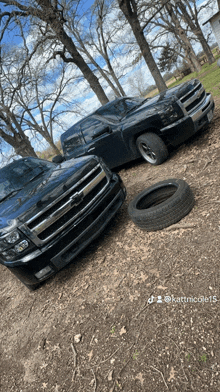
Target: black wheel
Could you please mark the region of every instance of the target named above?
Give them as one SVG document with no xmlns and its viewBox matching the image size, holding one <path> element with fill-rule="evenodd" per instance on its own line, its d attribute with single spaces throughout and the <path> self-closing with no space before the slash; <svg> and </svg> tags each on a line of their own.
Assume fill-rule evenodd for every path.
<svg viewBox="0 0 220 392">
<path fill-rule="evenodd" d="M 156 183 L 139 194 L 129 203 L 128 212 L 133 222 L 140 228 L 149 231 L 159 230 L 169 226 L 177 222 L 189 213 L 194 204 L 194 196 L 188 184 L 183 179 L 170 179 Z"/>
<path fill-rule="evenodd" d="M 168 150 L 165 144 L 161 138 L 156 134 L 152 133 L 145 133 L 137 138 L 136 144 L 139 151 L 143 158 L 148 162 L 153 165 L 159 165 L 161 164 L 167 159 L 168 155 Z"/>
</svg>

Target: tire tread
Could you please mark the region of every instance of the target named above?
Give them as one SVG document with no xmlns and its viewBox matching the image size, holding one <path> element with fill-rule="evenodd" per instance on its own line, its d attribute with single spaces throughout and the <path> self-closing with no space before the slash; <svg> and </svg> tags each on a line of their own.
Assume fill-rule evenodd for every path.
<svg viewBox="0 0 220 392">
<path fill-rule="evenodd" d="M 184 180 L 176 179 L 170 179 L 158 183 L 146 189 L 135 197 L 130 203 L 128 208 L 128 212 L 130 217 L 135 224 L 140 228 L 144 230 L 151 231 L 160 230 L 173 224 L 176 223 L 184 217 L 190 212 L 193 207 L 194 203 L 194 197 L 192 192 L 188 184 Z M 144 209 L 138 209 L 137 206 L 141 199 L 148 196 L 152 198 L 151 192 L 155 190 L 160 188 L 167 187 L 168 184 L 174 184 L 177 188 L 176 192 L 170 197 L 166 200 L 159 204 L 155 206 Z"/>
</svg>

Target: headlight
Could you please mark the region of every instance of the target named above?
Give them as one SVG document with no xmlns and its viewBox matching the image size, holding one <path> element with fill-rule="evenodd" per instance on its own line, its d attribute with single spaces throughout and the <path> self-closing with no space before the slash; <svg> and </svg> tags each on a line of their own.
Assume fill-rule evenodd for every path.
<svg viewBox="0 0 220 392">
<path fill-rule="evenodd" d="M 5 235 L 0 238 L 0 256 L 3 260 L 12 262 L 20 257 L 21 254 L 24 255 L 31 251 L 35 246 L 30 241 L 26 239 L 23 233 L 18 231 L 19 230 L 14 230 L 7 234 Z"/>
<path fill-rule="evenodd" d="M 158 114 L 160 115 L 162 121 L 165 126 L 171 124 L 171 123 L 176 121 L 183 117 L 184 114 L 183 113 L 180 107 L 177 103 L 173 103 L 172 105 L 167 106 L 162 109 L 164 110 L 159 110 Z"/>
<path fill-rule="evenodd" d="M 18 232 L 18 231 L 15 230 L 5 237 L 5 241 L 9 244 L 13 244 L 17 242 L 20 238 L 20 236 Z"/>
</svg>

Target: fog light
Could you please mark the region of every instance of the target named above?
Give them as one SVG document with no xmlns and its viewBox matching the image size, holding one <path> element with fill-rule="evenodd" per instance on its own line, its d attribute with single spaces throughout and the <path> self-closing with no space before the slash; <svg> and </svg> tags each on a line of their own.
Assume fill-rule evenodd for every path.
<svg viewBox="0 0 220 392">
<path fill-rule="evenodd" d="M 50 266 L 46 266 L 46 267 L 42 269 L 34 275 L 39 279 L 43 278 L 44 276 L 53 271 L 51 267 Z"/>
<path fill-rule="evenodd" d="M 29 244 L 27 240 L 24 240 L 19 243 L 20 244 L 15 245 L 15 246 L 14 248 L 17 253 L 20 253 L 21 252 L 29 246 Z"/>
<path fill-rule="evenodd" d="M 2 252 L 3 257 L 8 261 L 9 261 L 16 256 L 15 255 L 15 254 L 13 250 L 7 250 L 9 251 Z"/>
</svg>

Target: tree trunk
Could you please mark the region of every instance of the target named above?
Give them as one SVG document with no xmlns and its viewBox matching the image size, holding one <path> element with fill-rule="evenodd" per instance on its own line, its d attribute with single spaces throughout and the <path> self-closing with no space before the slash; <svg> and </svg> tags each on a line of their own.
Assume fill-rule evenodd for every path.
<svg viewBox="0 0 220 392">
<path fill-rule="evenodd" d="M 178 29 L 179 37 L 182 42 L 182 46 L 185 52 L 185 54 L 187 58 L 193 66 L 193 70 L 197 72 L 201 71 L 202 68 L 200 63 L 198 59 L 188 38 L 185 33 L 182 29 Z M 176 38 L 178 39 L 177 35 Z"/>
<path fill-rule="evenodd" d="M 52 1 L 44 0 L 37 0 L 37 4 L 42 8 L 40 9 L 36 7 L 28 6 L 22 4 L 18 2 L 13 3 L 13 0 L 11 5 L 13 5 L 24 12 L 26 17 L 31 15 L 38 18 L 46 23 L 53 31 L 56 35 L 57 39 L 62 43 L 71 56 L 70 61 L 74 63 L 80 70 L 99 100 L 102 105 L 108 103 L 109 101 L 98 79 L 94 74 L 78 51 L 71 37 L 65 32 L 64 25 L 66 21 L 63 16 L 63 12 L 58 8 L 58 1 L 54 6 Z"/>
<path fill-rule="evenodd" d="M 194 65 L 187 52 L 185 50 L 185 58 L 190 68 L 191 72 L 195 72 L 198 70 L 196 70 Z"/>
<path fill-rule="evenodd" d="M 182 1 L 180 0 L 175 0 L 176 5 L 180 10 L 185 21 L 189 26 L 191 30 L 198 39 L 202 46 L 204 52 L 207 57 L 209 64 L 211 64 L 216 61 L 209 46 L 204 36 L 200 26 L 199 23 L 194 23 L 193 20 L 193 16 L 188 13 L 186 8 Z"/>
<path fill-rule="evenodd" d="M 94 66 L 95 66 L 102 76 L 107 82 L 117 97 L 120 97 L 120 93 L 103 70 L 91 55 L 84 44 L 80 36 L 74 32 L 73 33 L 74 35 L 77 40 L 82 48 L 83 53 L 85 53 L 88 58 Z"/>
<path fill-rule="evenodd" d="M 21 156 L 24 157 L 32 156 L 33 157 L 37 157 L 37 155 L 34 150 L 30 143 L 29 139 L 25 136 L 25 138 L 21 140 L 15 138 L 14 149 L 16 154 Z"/>
<path fill-rule="evenodd" d="M 37 155 L 32 147 L 29 139 L 25 134 L 21 135 L 15 131 L 13 132 L 13 136 L 6 133 L 1 129 L 0 130 L 0 137 L 7 143 L 12 147 L 14 148 L 16 154 L 17 154 L 23 157 L 31 156 L 33 157 L 37 157 Z"/>
<path fill-rule="evenodd" d="M 167 88 L 166 84 L 164 81 L 157 65 L 153 57 L 148 43 L 144 35 L 137 16 L 136 5 L 135 1 L 131 0 L 117 0 L 120 8 L 127 20 L 130 25 L 137 42 L 139 46 L 144 59 L 158 88 L 159 92 L 164 92 Z"/>
<path fill-rule="evenodd" d="M 111 75 L 120 92 L 121 96 L 125 96 L 126 95 L 124 90 L 121 85 L 115 73 L 109 60 L 110 59 L 106 59 L 107 64 L 109 71 L 109 72 Z"/>
<path fill-rule="evenodd" d="M 17 121 L 17 120 L 13 112 L 12 112 L 6 107 L 2 103 L 0 118 L 3 122 L 5 124 L 5 128 L 10 132 L 8 133 L 4 131 L 4 130 L 0 128 L 0 136 L 4 141 L 12 146 L 17 154 L 22 156 L 23 157 L 30 156 L 37 157 L 37 156 L 32 146 L 28 137 L 27 137 Z M 14 123 L 16 128 L 11 124 Z"/>
<path fill-rule="evenodd" d="M 94 74 L 86 63 L 83 58 L 77 50 L 72 40 L 66 33 L 63 28 L 61 28 L 57 29 L 57 26 L 52 24 L 51 27 L 57 34 L 59 39 L 63 44 L 70 54 L 72 56 L 73 62 L 80 70 L 94 92 L 98 98 L 101 104 L 103 105 L 109 102 L 109 101 L 103 89 L 100 84 L 98 79 Z"/>
<path fill-rule="evenodd" d="M 42 135 L 53 150 L 53 152 L 57 155 L 59 155 L 61 153 L 57 146 L 55 144 L 50 135 L 49 135 L 44 132 L 42 132 Z M 41 133 L 40 131 L 39 133 Z"/>
<path fill-rule="evenodd" d="M 65 31 L 64 26 L 66 21 L 63 15 L 62 7 L 59 8 L 60 4 L 56 1 L 54 2 L 47 0 L 37 0 L 38 7 L 23 4 L 18 1 L 15 2 L 12 0 L 10 1 L 5 1 L 6 4 L 16 7 L 19 11 L 21 16 L 27 17 L 32 16 L 39 19 L 46 23 L 51 29 L 55 34 L 57 39 L 62 43 L 71 56 L 68 60 L 74 63 L 80 70 L 99 100 L 101 104 L 105 104 L 109 102 L 109 101 L 98 79 L 94 74 L 78 51 L 73 41 L 69 35 Z M 10 17 L 13 17 L 13 10 L 9 13 Z"/>
<path fill-rule="evenodd" d="M 194 68 L 198 73 L 202 68 L 199 61 L 198 60 L 190 41 L 180 23 L 177 17 L 174 13 L 173 8 L 171 4 L 167 3 L 165 6 L 171 18 L 171 20 L 178 34 L 175 31 L 174 33 L 177 39 L 179 37 L 182 43 L 181 45 L 185 51 L 186 55 L 189 60 L 193 65 Z"/>
<path fill-rule="evenodd" d="M 101 38 L 100 47 L 101 47 L 99 51 L 102 55 L 105 60 L 108 67 L 109 72 L 117 86 L 122 96 L 124 96 L 126 95 L 115 73 L 110 61 L 108 54 L 107 46 L 106 43 L 103 30 L 103 24 L 102 15 L 100 15 L 100 26 L 99 24 L 100 30 L 100 34 Z M 98 33 L 98 28 L 97 31 Z M 101 43 L 102 41 L 102 45 Z"/>
</svg>

